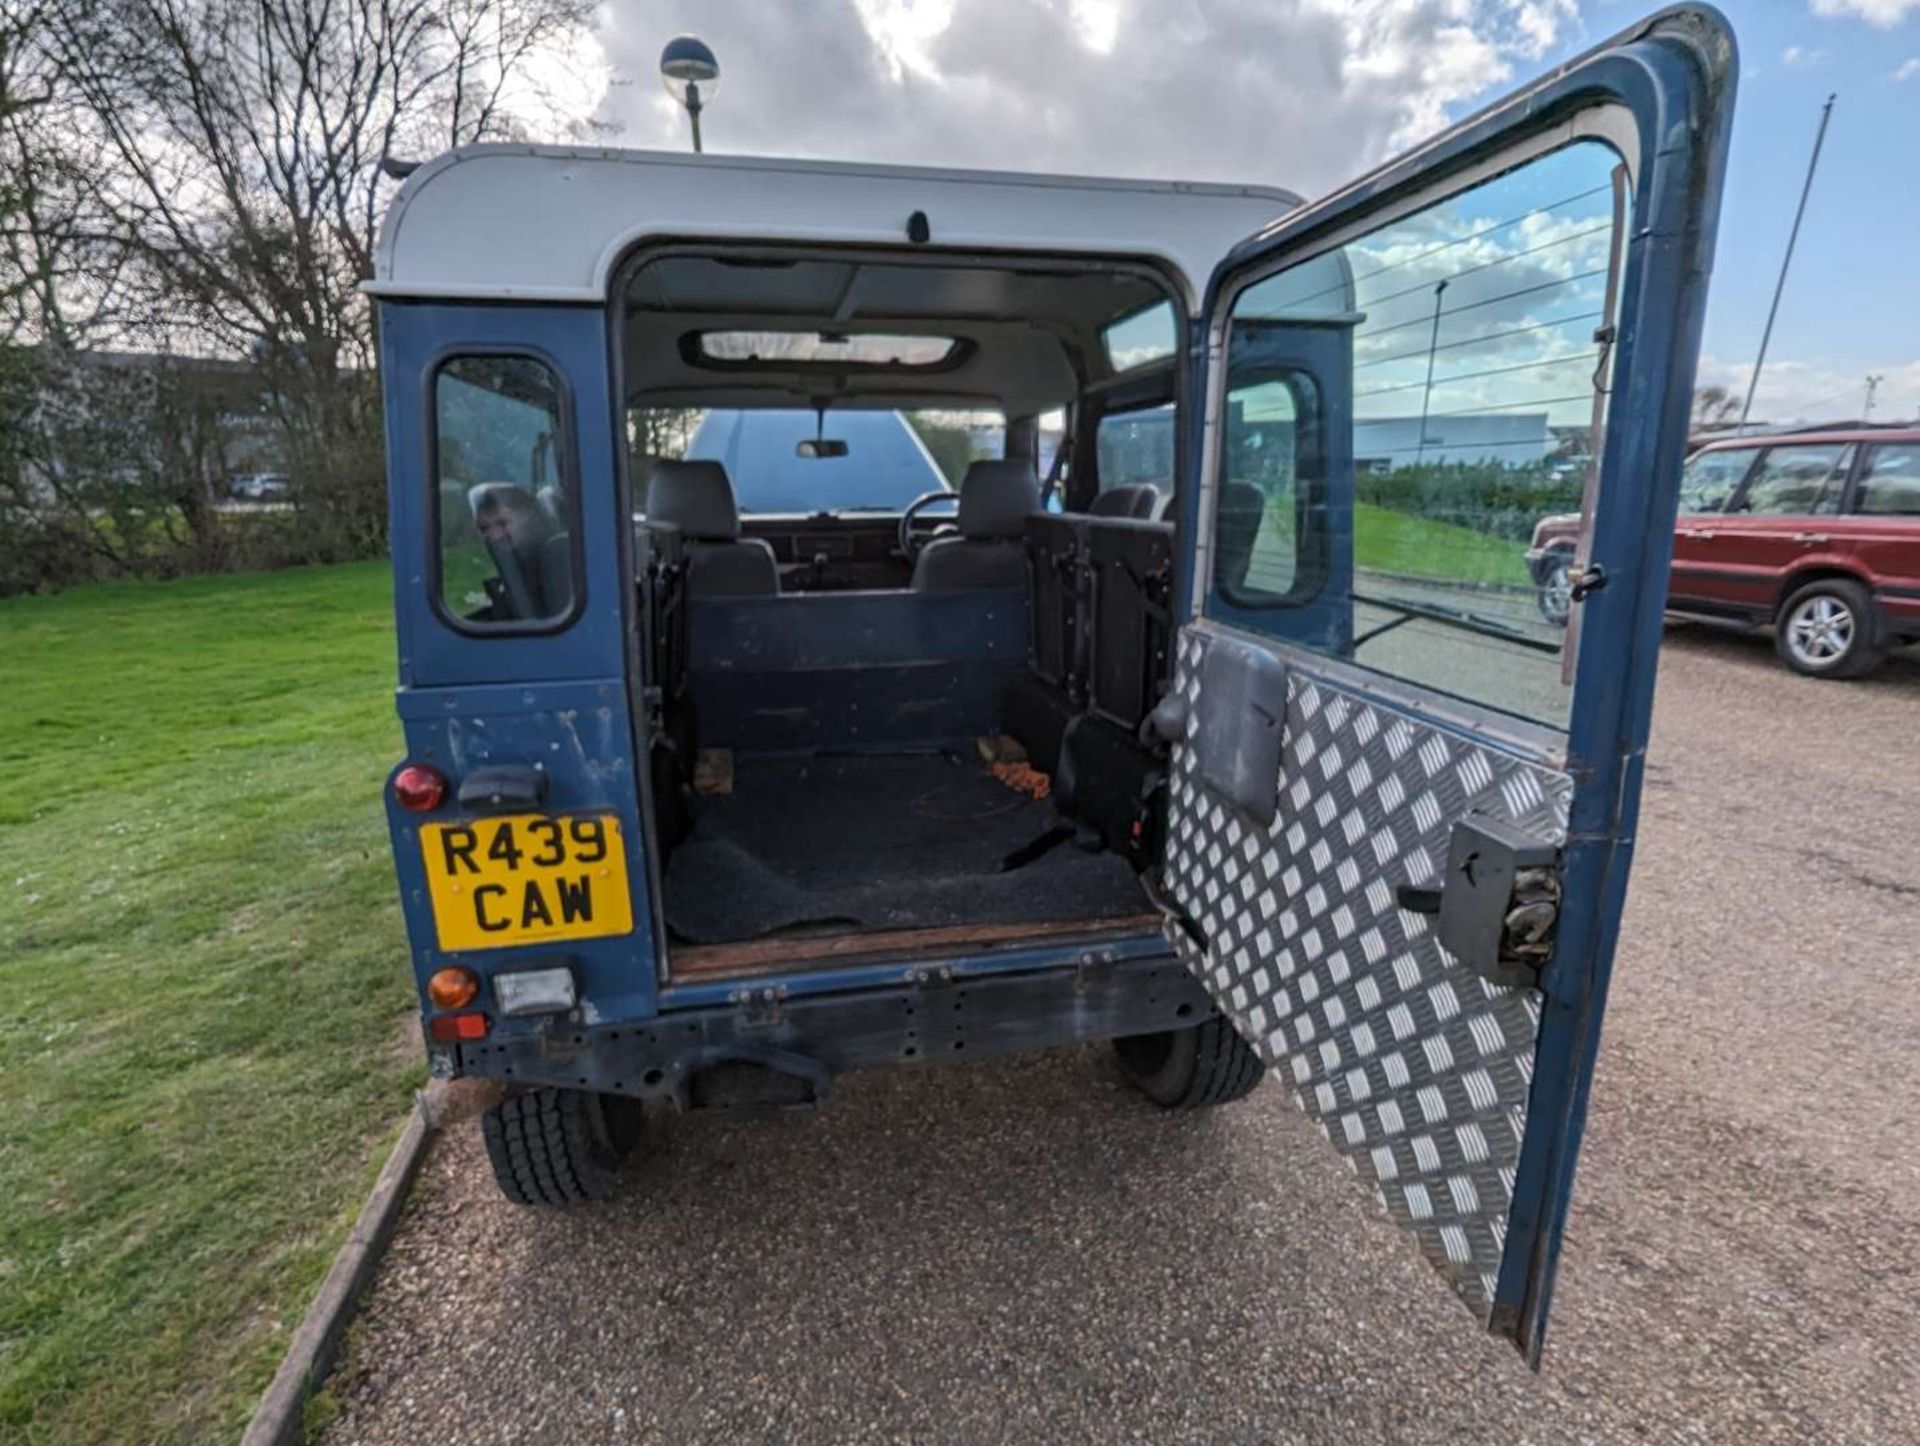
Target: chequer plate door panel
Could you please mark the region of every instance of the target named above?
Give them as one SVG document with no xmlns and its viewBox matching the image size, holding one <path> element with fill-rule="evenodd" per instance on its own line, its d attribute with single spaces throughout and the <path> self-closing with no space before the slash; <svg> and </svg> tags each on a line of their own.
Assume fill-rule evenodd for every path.
<svg viewBox="0 0 1920 1446">
<path fill-rule="evenodd" d="M 1460 966 L 1440 947 L 1426 917 L 1396 907 L 1395 885 L 1428 882 L 1444 869 L 1450 829 L 1469 811 L 1495 815 L 1557 844 L 1565 840 L 1572 779 L 1385 706 L 1348 686 L 1337 686 L 1291 653 L 1278 813 L 1267 829 L 1241 814 L 1203 785 L 1191 755 L 1201 709 L 1206 631 L 1188 627 L 1181 636 L 1175 683 L 1187 702 L 1187 738 L 1174 746 L 1165 890 L 1206 939 L 1204 951 L 1181 927 L 1168 928 L 1169 940 L 1322 1133 L 1346 1158 L 1484 1324 L 1491 1314 L 1525 1125 L 1541 1014 L 1538 991 L 1496 987 Z"/>
</svg>

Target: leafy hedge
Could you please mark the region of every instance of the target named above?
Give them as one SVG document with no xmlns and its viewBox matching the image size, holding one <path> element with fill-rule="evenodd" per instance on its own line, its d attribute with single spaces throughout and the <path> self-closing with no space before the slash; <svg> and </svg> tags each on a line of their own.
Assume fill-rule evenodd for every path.
<svg viewBox="0 0 1920 1446">
<path fill-rule="evenodd" d="M 1477 463 L 1424 463 L 1383 473 L 1362 472 L 1356 479 L 1356 501 L 1514 541 L 1527 541 L 1541 516 L 1579 510 L 1583 478 L 1579 467 L 1562 464 L 1558 472 L 1548 462 L 1517 467 L 1481 461 Z"/>
</svg>

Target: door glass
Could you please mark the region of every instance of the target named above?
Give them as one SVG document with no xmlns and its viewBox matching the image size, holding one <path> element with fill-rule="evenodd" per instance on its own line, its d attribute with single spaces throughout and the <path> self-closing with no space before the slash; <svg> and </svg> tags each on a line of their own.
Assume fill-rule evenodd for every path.
<svg viewBox="0 0 1920 1446">
<path fill-rule="evenodd" d="M 1257 607 L 1284 604 L 1317 581 L 1302 541 L 1302 514 L 1307 494 L 1301 479 L 1317 472 L 1320 411 L 1311 375 L 1291 369 L 1280 374 L 1229 386 L 1223 441 L 1223 475 L 1216 533 L 1215 579 L 1222 592 L 1240 604 Z"/>
<path fill-rule="evenodd" d="M 1111 370 L 1122 372 L 1172 355 L 1176 349 L 1176 321 L 1171 303 L 1160 300 L 1105 327 L 1101 333 Z"/>
<path fill-rule="evenodd" d="M 1679 489 L 1679 510 L 1681 514 L 1723 512 L 1752 465 L 1759 448 L 1731 448 L 1701 452 L 1687 463 Z"/>
<path fill-rule="evenodd" d="M 437 368 L 433 380 L 439 598 L 446 615 L 462 623 L 514 627 L 548 624 L 570 612 L 574 597 L 573 576 L 571 460 L 565 456 L 561 383 L 549 365 L 531 356 L 494 354 L 452 357 Z"/>
<path fill-rule="evenodd" d="M 1768 452 L 1735 510 L 1758 516 L 1807 515 L 1837 511 L 1839 498 L 1852 453 L 1850 443 L 1775 447 Z"/>
<path fill-rule="evenodd" d="M 1911 516 L 1920 515 L 1920 443 L 1876 446 L 1871 456 L 1861 486 L 1856 510 L 1861 514 Z"/>
<path fill-rule="evenodd" d="M 1569 695 L 1561 676 L 1566 627 L 1550 618 L 1525 553 L 1541 517 L 1577 512 L 1596 447 L 1608 375 L 1608 352 L 1595 334 L 1607 319 L 1610 256 L 1624 194 L 1613 149 L 1585 140 L 1555 151 L 1257 282 L 1234 300 L 1229 331 L 1215 594 L 1236 605 L 1234 620 L 1274 636 L 1316 647 L 1289 610 L 1334 605 L 1349 615 L 1340 652 L 1364 666 L 1505 711 L 1564 727 Z M 1311 330 L 1322 338 L 1322 374 L 1313 386 L 1267 384 L 1258 372 L 1279 347 Z M 1265 496 L 1250 545 L 1235 552 L 1226 515 L 1251 485 Z M 1303 489 L 1292 473 L 1315 450 L 1339 473 Z M 1303 450 L 1297 438 L 1326 430 L 1322 444 Z M 1245 585 L 1230 572 L 1246 556 Z"/>
<path fill-rule="evenodd" d="M 1153 485 L 1164 499 L 1172 494 L 1174 473 L 1174 405 L 1170 403 L 1102 416 L 1096 434 L 1098 489 L 1103 494 L 1121 486 Z"/>
</svg>

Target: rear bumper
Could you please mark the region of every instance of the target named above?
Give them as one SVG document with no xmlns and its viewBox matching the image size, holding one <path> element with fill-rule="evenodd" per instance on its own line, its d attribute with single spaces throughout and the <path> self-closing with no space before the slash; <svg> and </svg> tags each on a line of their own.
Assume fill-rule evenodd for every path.
<svg viewBox="0 0 1920 1446">
<path fill-rule="evenodd" d="M 517 1084 L 553 1086 L 672 1101 L 683 1109 L 702 1103 L 690 1082 L 718 1065 L 754 1064 L 812 1084 L 812 1103 L 828 1096 L 833 1075 L 870 1066 L 958 1061 L 1199 1024 L 1215 1010 L 1208 995 L 1170 953 L 1140 958 L 1101 960 L 1016 974 L 946 978 L 931 968 L 918 984 L 802 998 L 780 998 L 777 990 L 747 988 L 738 1002 L 619 1025 L 556 1025 L 537 1034 L 461 1045 L 454 1051 L 453 1072 Z"/>
</svg>

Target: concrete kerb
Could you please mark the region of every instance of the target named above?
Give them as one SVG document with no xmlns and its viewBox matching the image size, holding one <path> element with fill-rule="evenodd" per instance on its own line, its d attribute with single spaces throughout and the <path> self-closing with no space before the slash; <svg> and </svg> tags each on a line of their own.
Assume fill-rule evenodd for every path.
<svg viewBox="0 0 1920 1446">
<path fill-rule="evenodd" d="M 303 1439 L 305 1406 L 313 1389 L 326 1378 L 336 1359 L 344 1335 L 390 1239 L 430 1143 L 444 1121 L 445 1082 L 434 1079 L 416 1097 L 416 1105 L 384 1165 L 370 1195 L 291 1342 L 242 1439 L 242 1446 L 296 1446 Z"/>
</svg>

